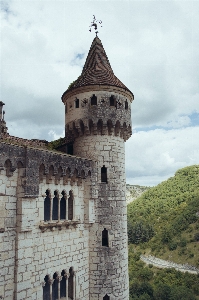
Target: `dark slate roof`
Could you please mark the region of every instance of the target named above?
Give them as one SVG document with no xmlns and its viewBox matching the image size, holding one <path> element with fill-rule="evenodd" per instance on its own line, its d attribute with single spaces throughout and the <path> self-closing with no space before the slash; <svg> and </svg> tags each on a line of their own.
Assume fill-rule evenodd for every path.
<svg viewBox="0 0 199 300">
<path fill-rule="evenodd" d="M 96 36 L 93 41 L 91 46 L 84 66 L 81 74 L 76 81 L 73 82 L 65 93 L 75 88 L 91 85 L 107 85 L 119 87 L 129 91 L 129 90 L 114 74 L 107 56 L 100 39 Z"/>
</svg>

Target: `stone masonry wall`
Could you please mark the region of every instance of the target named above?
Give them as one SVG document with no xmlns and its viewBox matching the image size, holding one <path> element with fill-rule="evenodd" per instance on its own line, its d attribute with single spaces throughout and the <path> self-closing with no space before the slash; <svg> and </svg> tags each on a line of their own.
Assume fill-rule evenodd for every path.
<svg viewBox="0 0 199 300">
<path fill-rule="evenodd" d="M 6 176 L 6 170 L 1 170 L 0 173 L 0 268 L 1 272 L 0 281 L 0 299 L 8 300 L 13 299 L 14 295 L 14 285 L 15 263 L 15 253 L 16 231 L 15 229 L 16 225 L 16 201 L 17 203 L 16 193 L 18 173 L 18 170 L 16 170 L 12 177 Z"/>
<path fill-rule="evenodd" d="M 82 182 L 68 180 L 68 183 L 63 184 L 63 177 L 60 182 L 55 184 L 55 177 L 51 179 L 51 182 L 46 183 L 46 177 L 39 186 L 39 198 L 30 198 L 24 197 L 22 192 L 21 187 L 17 188 L 17 184 L 20 171 L 17 169 L 10 177 L 6 176 L 6 170 L 2 170 L 0 178 L 1 182 L 0 188 L 1 194 L 1 199 L 0 203 L 1 209 L 1 231 L 0 235 L 1 239 L 1 268 L 0 295 L 2 299 L 7 300 L 15 299 L 20 300 L 42 299 L 43 295 L 43 291 L 42 284 L 46 275 L 52 278 L 55 271 L 60 275 L 63 269 L 69 272 L 69 268 L 72 267 L 76 273 L 76 299 L 88 300 L 89 295 L 89 223 L 93 222 L 94 214 L 91 206 L 90 213 L 86 215 L 85 201 L 89 202 L 88 195 L 90 187 L 88 183 L 84 185 L 84 181 Z M 63 221 L 59 221 L 59 226 L 57 226 L 57 221 L 51 221 L 50 225 L 54 223 L 54 227 L 51 226 L 43 228 L 41 225 L 48 225 L 44 220 L 44 205 L 45 193 L 48 188 L 52 192 L 57 191 L 60 193 L 64 190 L 69 197 L 69 191 L 73 191 L 74 201 L 74 216 L 72 221 L 67 225 L 62 225 Z M 18 215 L 16 219 L 16 203 Z"/>
<path fill-rule="evenodd" d="M 95 300 L 102 300 L 107 293 L 111 300 L 125 300 L 129 299 L 128 284 L 128 264 L 127 241 L 127 217 L 125 195 L 125 164 L 124 141 L 119 136 L 95 135 L 91 136 L 82 136 L 75 140 L 74 145 L 75 155 L 92 158 L 97 161 L 98 189 L 98 198 L 95 203 L 96 221 L 90 228 L 90 299 Z M 102 232 L 105 227 L 108 232 L 109 247 L 102 246 Z M 101 183 L 101 168 L 104 164 L 107 170 L 108 183 Z"/>
<path fill-rule="evenodd" d="M 95 180 L 96 176 L 93 162 L 73 156 L 35 149 L 0 143 L 0 206 L 1 210 L 0 223 L 1 255 L 1 265 L 0 290 L 0 297 L 5 300 L 37 300 L 43 298 L 43 288 L 44 278 L 47 274 L 51 280 L 55 271 L 59 277 L 64 269 L 67 274 L 72 266 L 74 272 L 76 300 L 88 300 L 89 296 L 89 228 L 95 220 L 94 205 L 96 197 Z M 63 189 L 68 198 L 71 192 L 73 196 L 73 219 L 44 221 L 44 200 L 46 196 L 46 190 L 50 190 L 53 198 L 56 190 L 60 200 Z"/>
</svg>

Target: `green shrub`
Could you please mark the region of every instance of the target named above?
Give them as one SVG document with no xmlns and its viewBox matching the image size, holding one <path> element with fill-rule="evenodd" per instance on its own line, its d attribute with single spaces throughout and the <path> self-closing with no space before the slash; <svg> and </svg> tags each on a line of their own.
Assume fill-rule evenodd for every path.
<svg viewBox="0 0 199 300">
<path fill-rule="evenodd" d="M 194 241 L 199 241 L 199 232 L 197 232 L 194 236 Z"/>
<path fill-rule="evenodd" d="M 177 242 L 173 241 L 171 241 L 168 245 L 169 250 L 173 251 L 174 250 L 176 249 L 178 245 Z"/>
</svg>

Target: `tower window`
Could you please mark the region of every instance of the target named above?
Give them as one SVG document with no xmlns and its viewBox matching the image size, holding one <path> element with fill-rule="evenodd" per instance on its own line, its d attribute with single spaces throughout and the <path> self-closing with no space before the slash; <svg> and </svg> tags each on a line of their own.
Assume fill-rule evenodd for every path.
<svg viewBox="0 0 199 300">
<path fill-rule="evenodd" d="M 103 182 L 107 183 L 107 169 L 104 164 L 103 167 L 101 169 L 101 182 Z"/>
<path fill-rule="evenodd" d="M 108 242 L 108 232 L 105 227 L 104 230 L 102 232 L 102 246 L 109 247 Z"/>
<path fill-rule="evenodd" d="M 103 298 L 103 300 L 110 300 L 110 297 L 106 294 Z"/>
<path fill-rule="evenodd" d="M 91 98 L 91 107 L 93 105 L 97 105 L 97 98 L 94 93 L 93 96 Z"/>
<path fill-rule="evenodd" d="M 68 144 L 67 144 L 66 148 L 67 146 L 67 154 L 73 155 L 73 145 L 74 144 L 70 143 Z"/>
<path fill-rule="evenodd" d="M 67 102 L 65 105 L 65 113 L 67 113 Z"/>
<path fill-rule="evenodd" d="M 126 99 L 125 104 L 125 108 L 127 111 L 128 107 L 128 101 Z"/>
<path fill-rule="evenodd" d="M 76 98 L 75 103 L 75 108 L 79 108 L 79 99 Z"/>
<path fill-rule="evenodd" d="M 115 99 L 113 95 L 111 95 L 110 100 L 110 106 L 115 106 Z"/>
</svg>

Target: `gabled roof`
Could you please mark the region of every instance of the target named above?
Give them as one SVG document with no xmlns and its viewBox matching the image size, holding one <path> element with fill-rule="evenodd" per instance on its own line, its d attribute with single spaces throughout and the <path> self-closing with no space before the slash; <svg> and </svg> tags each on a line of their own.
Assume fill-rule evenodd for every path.
<svg viewBox="0 0 199 300">
<path fill-rule="evenodd" d="M 78 78 L 77 80 L 72 83 L 64 94 L 76 88 L 92 85 L 103 85 L 114 86 L 128 90 L 132 95 L 132 93 L 114 74 L 107 56 L 100 39 L 96 36 L 93 41 L 91 46 L 84 66 L 81 74 Z"/>
</svg>

